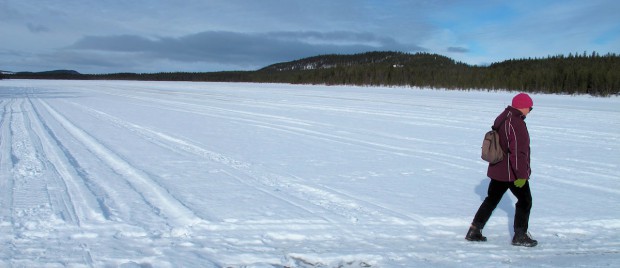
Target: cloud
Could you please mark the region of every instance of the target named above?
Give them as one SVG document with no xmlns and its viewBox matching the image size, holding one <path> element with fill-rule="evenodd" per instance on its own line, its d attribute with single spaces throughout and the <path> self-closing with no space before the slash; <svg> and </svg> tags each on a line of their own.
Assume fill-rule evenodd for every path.
<svg viewBox="0 0 620 268">
<path fill-rule="evenodd" d="M 386 50 L 412 52 L 427 50 L 419 46 L 412 44 L 402 44 L 391 38 L 369 33 L 363 33 L 343 31 L 323 32 L 312 31 L 298 32 L 287 32 L 245 33 L 225 31 L 207 31 L 174 38 L 170 37 L 149 38 L 136 35 L 97 36 L 85 36 L 64 50 L 77 52 L 118 53 L 157 60 L 163 60 L 192 63 L 202 62 L 226 65 L 242 66 L 246 69 L 263 67 L 269 64 L 323 54 L 347 54 L 378 50 Z"/>
<path fill-rule="evenodd" d="M 460 53 L 468 53 L 470 50 L 468 48 L 460 47 L 448 47 L 447 50 L 447 52 Z"/>
<path fill-rule="evenodd" d="M 51 29 L 45 26 L 41 25 L 34 24 L 32 23 L 28 23 L 27 26 L 28 30 L 33 33 L 37 33 L 50 32 L 51 30 Z"/>
<path fill-rule="evenodd" d="M 187 0 L 181 5 L 174 1 L 98 1 L 94 0 L 74 1 L 57 1 L 52 5 L 43 5 L 40 0 L 7 1 L 0 0 L 0 23 L 6 36 L 0 43 L 2 69 L 28 70 L 43 70 L 52 64 L 54 69 L 74 68 L 79 71 L 104 72 L 132 71 L 141 72 L 186 70 L 191 71 L 248 70 L 260 68 L 273 63 L 322 54 L 340 53 L 345 54 L 377 50 L 440 53 L 470 64 L 499 61 L 512 58 L 535 57 L 581 51 L 620 52 L 617 11 L 620 7 L 620 1 L 609 0 L 525 1 L 475 1 L 453 0 L 413 1 L 327 0 L 305 1 Z"/>
</svg>

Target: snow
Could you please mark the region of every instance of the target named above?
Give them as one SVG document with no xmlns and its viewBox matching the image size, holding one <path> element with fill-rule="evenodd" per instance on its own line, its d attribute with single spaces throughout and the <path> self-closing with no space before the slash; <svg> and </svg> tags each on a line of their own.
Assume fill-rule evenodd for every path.
<svg viewBox="0 0 620 268">
<path fill-rule="evenodd" d="M 507 193 L 483 232 L 490 240 L 484 243 L 467 242 L 463 237 L 487 189 L 486 164 L 478 157 L 482 138 L 497 114 L 508 105 L 514 93 L 400 88 L 303 86 L 269 84 L 108 81 L 1 80 L 0 91 L 0 267 L 446 267 L 616 267 L 620 265 L 620 175 L 620 99 L 583 96 L 533 95 L 535 107 L 527 120 L 532 142 L 532 186 L 534 204 L 530 221 L 530 231 L 539 244 L 535 249 L 510 246 L 515 199 Z"/>
</svg>

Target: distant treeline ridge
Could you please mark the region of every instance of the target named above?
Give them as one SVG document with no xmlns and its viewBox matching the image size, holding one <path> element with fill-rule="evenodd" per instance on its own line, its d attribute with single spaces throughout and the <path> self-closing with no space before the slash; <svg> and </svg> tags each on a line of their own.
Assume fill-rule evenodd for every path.
<svg viewBox="0 0 620 268">
<path fill-rule="evenodd" d="M 488 90 L 514 90 L 526 92 L 577 94 L 588 94 L 596 96 L 620 95 L 620 56 L 610 53 L 602 56 L 595 52 L 590 53 L 549 56 L 545 58 L 514 59 L 492 64 L 488 66 L 472 66 L 441 55 L 426 53 L 413 54 L 397 52 L 369 52 L 355 55 L 323 55 L 271 65 L 255 71 L 195 72 L 129 73 L 97 74 L 81 74 L 74 71 L 57 71 L 38 73 L 26 73 L 4 74 L 4 78 L 15 79 L 54 79 L 178 81 L 245 82 L 344 85 L 381 86 L 403 86 L 441 88 L 465 90 L 475 89 Z"/>
</svg>

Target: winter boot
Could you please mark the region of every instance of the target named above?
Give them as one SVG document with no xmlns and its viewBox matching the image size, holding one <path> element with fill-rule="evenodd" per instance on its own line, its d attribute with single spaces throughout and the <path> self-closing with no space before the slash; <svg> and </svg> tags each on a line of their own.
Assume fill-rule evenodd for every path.
<svg viewBox="0 0 620 268">
<path fill-rule="evenodd" d="M 483 236 L 480 229 L 474 226 L 471 226 L 469 229 L 465 238 L 466 240 L 471 241 L 482 242 L 487 241 L 487 237 Z"/>
<path fill-rule="evenodd" d="M 533 240 L 528 232 L 518 231 L 517 233 L 516 231 L 512 241 L 512 245 L 517 246 L 534 247 L 538 244 L 538 240 Z"/>
</svg>

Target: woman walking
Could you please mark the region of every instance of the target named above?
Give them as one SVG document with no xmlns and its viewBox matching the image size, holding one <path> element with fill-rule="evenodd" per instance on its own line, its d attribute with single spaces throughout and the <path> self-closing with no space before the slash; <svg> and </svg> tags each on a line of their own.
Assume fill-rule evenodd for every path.
<svg viewBox="0 0 620 268">
<path fill-rule="evenodd" d="M 512 102 L 496 119 L 493 126 L 499 133 L 500 143 L 505 155 L 503 160 L 495 164 L 489 164 L 487 174 L 490 179 L 487 196 L 476 213 L 465 238 L 469 241 L 486 241 L 487 239 L 481 232 L 496 207 L 506 191 L 510 190 L 517 199 L 514 223 L 514 229 L 515 233 L 511 245 L 533 247 L 539 243 L 530 237 L 528 231 L 528 224 L 532 201 L 529 180 L 531 172 L 530 165 L 530 139 L 528 130 L 524 120 L 533 108 L 533 102 L 529 95 L 521 93 L 513 97 Z"/>
</svg>

